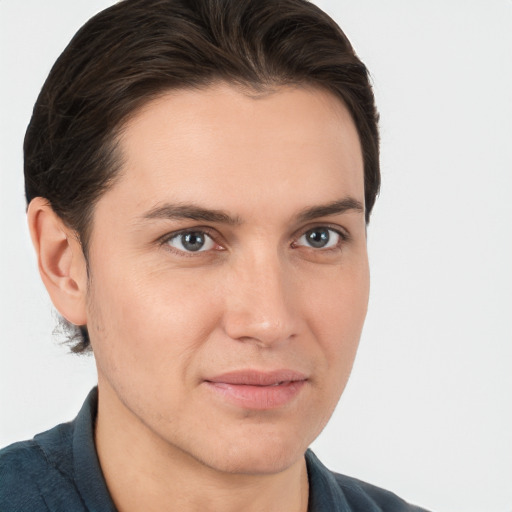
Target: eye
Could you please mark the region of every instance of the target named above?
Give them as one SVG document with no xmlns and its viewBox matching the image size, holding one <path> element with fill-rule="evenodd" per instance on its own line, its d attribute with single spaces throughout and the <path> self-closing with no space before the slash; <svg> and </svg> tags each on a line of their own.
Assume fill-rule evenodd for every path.
<svg viewBox="0 0 512 512">
<path fill-rule="evenodd" d="M 202 231 L 187 231 L 176 234 L 166 241 L 166 244 L 177 250 L 184 252 L 204 252 L 212 249 L 217 245 L 209 235 Z"/>
<path fill-rule="evenodd" d="M 343 238 L 342 234 L 332 229 L 325 227 L 316 227 L 309 230 L 302 235 L 294 244 L 297 246 L 308 246 L 317 249 L 327 249 L 337 247 Z"/>
</svg>

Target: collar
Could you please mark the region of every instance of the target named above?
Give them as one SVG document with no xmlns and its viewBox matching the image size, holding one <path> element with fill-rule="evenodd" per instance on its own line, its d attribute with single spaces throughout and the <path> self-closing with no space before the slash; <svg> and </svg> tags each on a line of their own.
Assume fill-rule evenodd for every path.
<svg viewBox="0 0 512 512">
<path fill-rule="evenodd" d="M 117 512 L 107 488 L 99 462 L 94 441 L 94 427 L 96 418 L 98 401 L 98 391 L 96 387 L 91 390 L 74 422 L 74 427 L 72 444 L 73 456 L 73 469 L 75 482 L 80 494 L 86 505 L 88 510 L 106 512 Z"/>
</svg>

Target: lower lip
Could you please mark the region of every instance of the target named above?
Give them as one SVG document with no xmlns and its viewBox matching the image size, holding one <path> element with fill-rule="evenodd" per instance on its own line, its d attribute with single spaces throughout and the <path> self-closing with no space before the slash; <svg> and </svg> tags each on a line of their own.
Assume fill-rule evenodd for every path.
<svg viewBox="0 0 512 512">
<path fill-rule="evenodd" d="M 275 386 L 265 386 L 247 385 L 231 384 L 219 382 L 212 382 L 206 381 L 205 384 L 213 391 L 224 398 L 238 406 L 249 409 L 260 410 L 267 410 L 282 407 L 291 402 L 300 392 L 306 382 L 306 380 L 286 382 Z"/>
</svg>

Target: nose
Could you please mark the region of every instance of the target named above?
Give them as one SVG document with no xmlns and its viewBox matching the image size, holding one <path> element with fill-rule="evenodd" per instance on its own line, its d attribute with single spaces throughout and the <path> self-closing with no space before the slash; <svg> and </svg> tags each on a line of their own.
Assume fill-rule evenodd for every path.
<svg viewBox="0 0 512 512">
<path fill-rule="evenodd" d="M 223 326 L 227 335 L 233 339 L 246 342 L 251 342 L 263 347 L 274 346 L 281 343 L 287 343 L 299 333 L 300 325 L 300 317 L 298 309 L 298 292 L 292 269 L 287 268 L 287 264 L 280 261 L 278 256 L 268 256 L 254 257 L 238 263 L 235 268 L 231 270 L 225 297 L 225 308 L 223 318 Z"/>
</svg>

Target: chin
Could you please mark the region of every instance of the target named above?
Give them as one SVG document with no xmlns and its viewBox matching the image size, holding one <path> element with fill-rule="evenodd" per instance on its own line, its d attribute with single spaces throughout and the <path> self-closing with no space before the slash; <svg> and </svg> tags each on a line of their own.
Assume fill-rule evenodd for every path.
<svg viewBox="0 0 512 512">
<path fill-rule="evenodd" d="M 284 440 L 278 436 L 272 438 L 263 436 L 245 440 L 239 439 L 216 451 L 208 453 L 204 453 L 197 457 L 199 461 L 215 470 L 226 473 L 248 474 L 255 475 L 276 474 L 284 471 L 302 459 L 308 446 L 294 439 L 288 439 Z"/>
<path fill-rule="evenodd" d="M 284 471 L 296 463 L 304 456 L 304 451 L 299 454 L 295 453 L 293 457 L 288 454 L 276 453 L 273 451 L 269 453 L 262 452 L 248 454 L 244 449 L 243 453 L 225 455 L 217 460 L 211 461 L 210 467 L 220 472 L 234 474 L 257 475 L 268 475 L 280 473 Z"/>
</svg>

